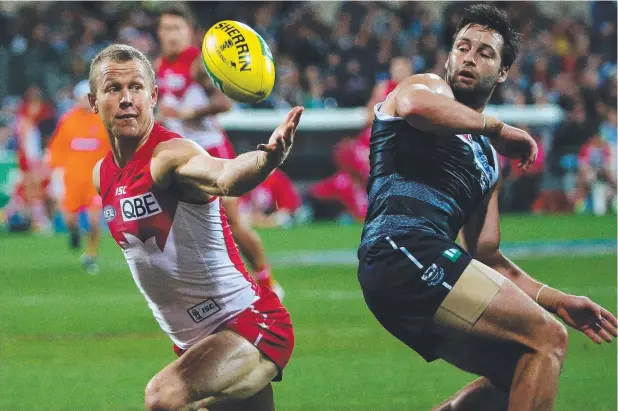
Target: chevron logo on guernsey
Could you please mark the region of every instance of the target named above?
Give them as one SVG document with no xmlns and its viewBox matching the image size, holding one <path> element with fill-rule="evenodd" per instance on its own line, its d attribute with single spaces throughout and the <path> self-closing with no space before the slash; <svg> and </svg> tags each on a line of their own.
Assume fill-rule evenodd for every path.
<svg viewBox="0 0 618 411">
<path fill-rule="evenodd" d="M 453 262 L 456 262 L 460 256 L 461 255 L 461 251 L 456 248 L 452 248 L 446 250 L 441 254 L 448 259 Z"/>
</svg>

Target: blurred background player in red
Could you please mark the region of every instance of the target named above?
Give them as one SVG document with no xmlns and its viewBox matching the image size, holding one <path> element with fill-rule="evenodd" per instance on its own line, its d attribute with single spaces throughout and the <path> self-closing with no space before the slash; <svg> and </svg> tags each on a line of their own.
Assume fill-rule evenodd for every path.
<svg viewBox="0 0 618 411">
<path fill-rule="evenodd" d="M 16 136 L 18 165 L 21 173 L 21 179 L 16 188 L 9 209 L 13 208 L 21 210 L 31 222 L 33 230 L 39 232 L 51 232 L 51 216 L 55 209 L 53 200 L 49 194 L 50 178 L 50 171 L 43 162 L 43 151 L 47 135 L 51 133 L 55 118 L 55 110 L 53 105 L 44 98 L 42 91 L 37 84 L 31 84 L 16 109 L 16 116 L 14 124 L 14 135 Z"/>
<path fill-rule="evenodd" d="M 368 173 L 368 147 L 358 143 L 355 139 L 345 138 L 334 147 L 333 158 L 338 169 L 336 173 L 329 177 L 316 183 L 308 189 L 307 200 L 312 209 L 313 218 L 317 220 L 337 218 L 341 223 L 362 222 L 365 217 L 367 209 L 367 198 L 366 185 Z"/>
<path fill-rule="evenodd" d="M 400 82 L 413 74 L 411 62 L 407 57 L 395 57 L 391 60 L 389 69 L 390 79 L 376 84 L 373 89 L 371 97 L 366 107 L 367 113 L 367 120 L 365 126 L 355 139 L 345 138 L 336 145 L 333 152 L 333 157 L 337 170 L 335 174 L 311 186 L 309 190 L 308 197 L 316 219 L 331 218 L 335 215 L 339 215 L 340 220 L 363 221 L 367 210 L 367 202 L 366 185 L 369 172 L 369 139 L 374 115 L 373 111 L 375 104 L 385 100 Z"/>
<path fill-rule="evenodd" d="M 174 5 L 164 9 L 159 15 L 158 34 L 162 54 L 154 63 L 159 89 L 159 120 L 170 130 L 198 143 L 211 155 L 218 158 L 231 159 L 237 155 L 225 132 L 218 123 L 215 116 L 231 109 L 232 103 L 209 79 L 203 66 L 200 49 L 194 46 L 194 29 L 192 15 L 185 5 Z M 252 270 L 252 274 L 260 285 L 270 286 L 278 295 L 282 292 L 280 285 L 273 279 L 260 236 L 240 217 L 237 198 L 225 198 L 223 201 L 235 241 Z"/>
<path fill-rule="evenodd" d="M 539 212 L 545 205 L 545 198 L 537 198 L 540 191 L 545 161 L 545 148 L 542 139 L 538 136 L 525 124 L 517 124 L 516 127 L 521 129 L 530 134 L 535 141 L 538 149 L 537 160 L 525 172 L 517 166 L 518 162 L 499 155 L 499 160 L 503 177 L 502 184 L 502 196 L 500 200 L 500 206 L 505 208 L 514 212 L 531 212 L 534 206 Z"/>
<path fill-rule="evenodd" d="M 603 215 L 607 213 L 609 204 L 614 200 L 616 193 L 616 175 L 612 171 L 612 152 L 610 146 L 607 141 L 603 140 L 599 134 L 594 134 L 581 148 L 578 157 L 578 164 L 576 188 L 574 204 L 576 212 L 584 212 L 590 210 L 596 215 Z"/>
<path fill-rule="evenodd" d="M 389 69 L 390 78 L 388 80 L 377 83 L 373 89 L 371 97 L 366 106 L 367 117 L 366 124 L 366 129 L 362 131 L 367 133 L 367 128 L 369 128 L 368 133 L 369 135 L 374 117 L 374 106 L 378 103 L 384 101 L 388 95 L 392 92 L 401 81 L 414 74 L 410 59 L 402 56 L 392 57 Z M 367 146 L 369 139 L 367 136 Z"/>
<path fill-rule="evenodd" d="M 300 210 L 302 203 L 300 195 L 291 180 L 283 171 L 276 169 L 264 182 L 240 198 L 240 207 L 242 216 L 246 219 L 251 226 L 262 228 L 285 227 L 293 223 L 296 212 Z"/>
</svg>

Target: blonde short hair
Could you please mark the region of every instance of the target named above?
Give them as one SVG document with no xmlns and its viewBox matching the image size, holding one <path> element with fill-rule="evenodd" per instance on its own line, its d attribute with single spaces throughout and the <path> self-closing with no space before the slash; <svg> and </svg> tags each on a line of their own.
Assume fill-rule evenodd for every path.
<svg viewBox="0 0 618 411">
<path fill-rule="evenodd" d="M 100 65 L 104 62 L 122 63 L 134 60 L 137 60 L 141 62 L 145 70 L 147 77 L 153 87 L 156 83 L 155 76 L 155 72 L 148 58 L 141 52 L 137 49 L 131 46 L 123 44 L 114 44 L 105 48 L 94 57 L 91 62 L 89 74 L 89 84 L 91 93 L 96 93 L 96 82 L 98 75 L 96 71 Z"/>
</svg>

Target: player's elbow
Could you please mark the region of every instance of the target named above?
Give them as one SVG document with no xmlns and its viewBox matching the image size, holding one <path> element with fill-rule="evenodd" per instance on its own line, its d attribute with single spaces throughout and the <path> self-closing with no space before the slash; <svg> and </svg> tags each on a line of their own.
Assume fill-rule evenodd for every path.
<svg viewBox="0 0 618 411">
<path fill-rule="evenodd" d="M 229 179 L 223 171 L 215 178 L 210 194 L 225 197 L 235 197 L 239 196 L 234 186 L 234 182 Z"/>
<path fill-rule="evenodd" d="M 239 197 L 245 194 L 251 190 L 253 186 L 246 183 L 238 175 L 234 170 L 230 170 L 229 166 L 224 168 L 217 176 L 214 181 L 213 187 L 214 191 L 209 194 L 225 197 Z"/>
<path fill-rule="evenodd" d="M 498 268 L 504 264 L 506 260 L 499 247 L 494 244 L 487 244 L 479 243 L 473 257 L 477 260 L 488 266 L 495 269 Z"/>
<path fill-rule="evenodd" d="M 397 98 L 396 103 L 396 112 L 402 117 L 407 118 L 405 119 L 412 118 L 422 116 L 425 110 L 424 103 L 415 95 L 418 93 L 408 93 L 407 95 L 403 96 Z"/>
<path fill-rule="evenodd" d="M 418 89 L 398 98 L 396 104 L 396 111 L 399 116 L 404 118 L 414 127 L 424 131 L 428 131 L 432 129 L 432 113 L 435 109 L 432 103 L 433 92 L 422 89 Z"/>
</svg>

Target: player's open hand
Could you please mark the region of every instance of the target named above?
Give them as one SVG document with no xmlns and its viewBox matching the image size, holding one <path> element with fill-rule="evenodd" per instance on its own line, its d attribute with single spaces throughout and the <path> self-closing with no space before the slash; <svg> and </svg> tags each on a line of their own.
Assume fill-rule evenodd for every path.
<svg viewBox="0 0 618 411">
<path fill-rule="evenodd" d="M 538 151 L 538 147 L 534 139 L 525 131 L 505 124 L 504 127 L 497 138 L 492 139 L 492 144 L 499 153 L 509 158 L 521 160 L 518 166 L 525 171 L 536 162 Z"/>
<path fill-rule="evenodd" d="M 266 161 L 276 167 L 282 164 L 287 157 L 293 144 L 295 133 L 304 109 L 303 107 L 296 106 L 289 112 L 285 121 L 275 129 L 269 140 L 268 144 L 259 144 L 257 149 L 266 153 Z"/>
<path fill-rule="evenodd" d="M 608 311 L 599 305 L 592 301 L 588 297 L 567 295 L 559 302 L 556 313 L 566 324 L 582 332 L 599 345 L 604 341 L 608 342 L 612 342 L 612 336 L 617 337 L 617 330 L 618 324 L 616 318 Z"/>
</svg>

